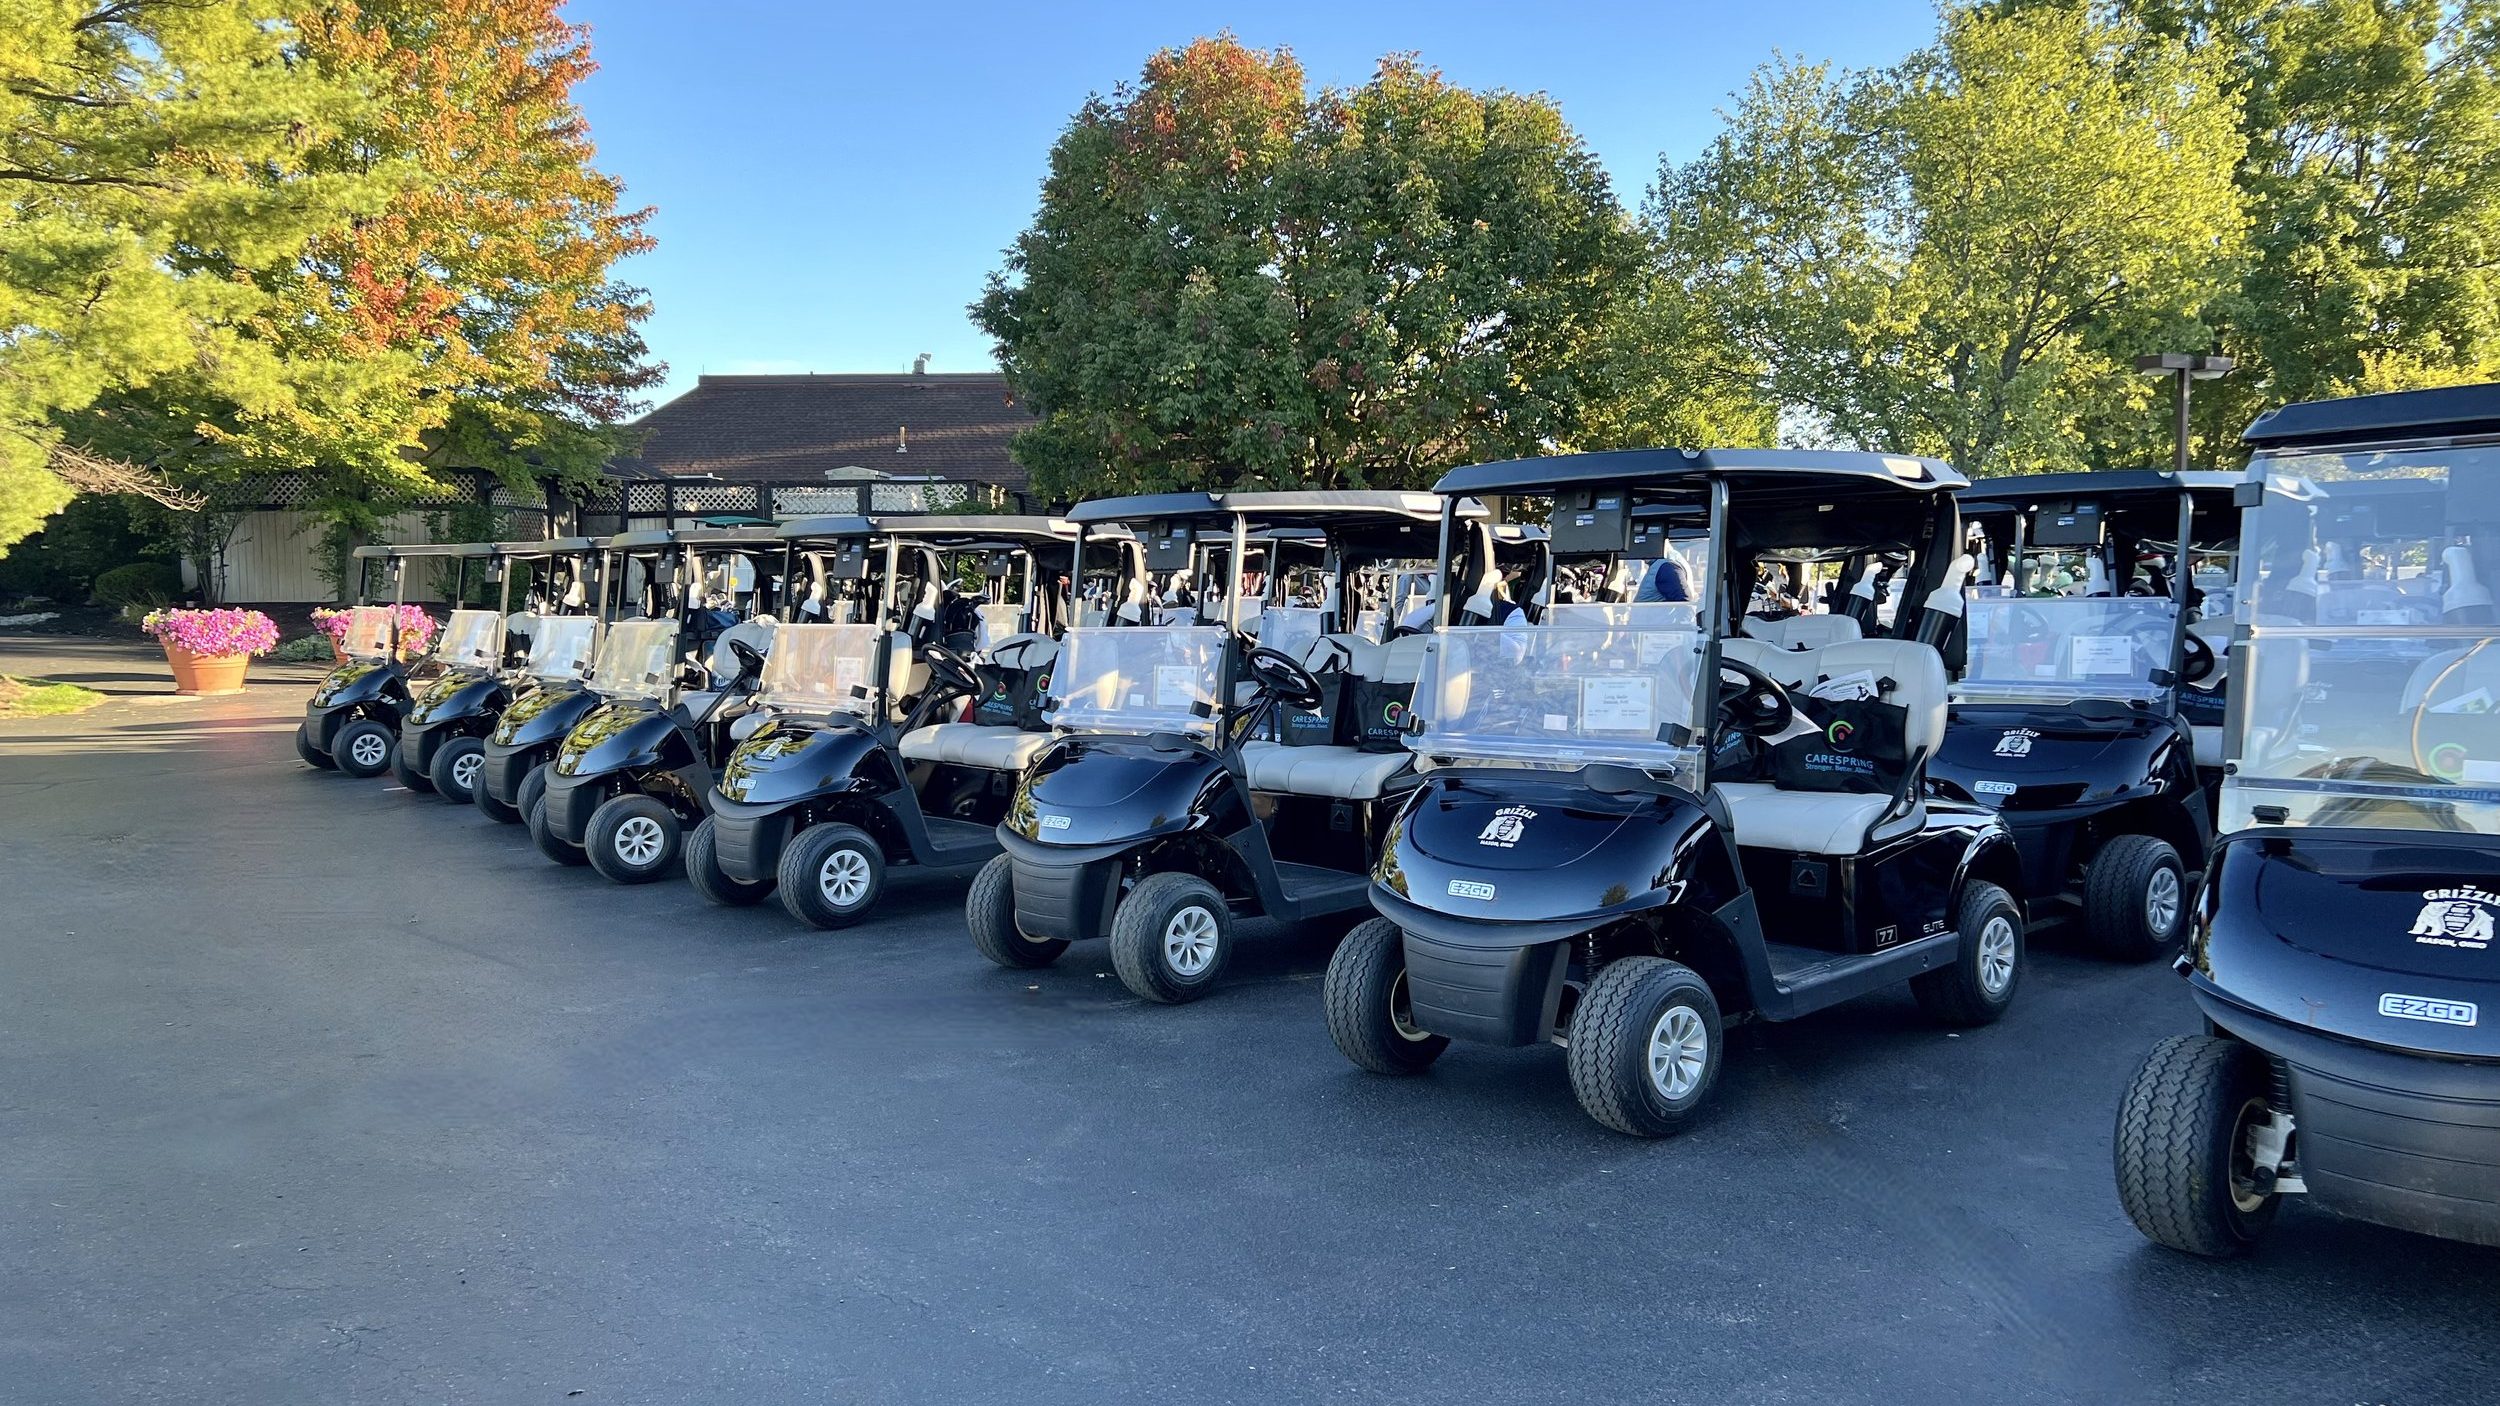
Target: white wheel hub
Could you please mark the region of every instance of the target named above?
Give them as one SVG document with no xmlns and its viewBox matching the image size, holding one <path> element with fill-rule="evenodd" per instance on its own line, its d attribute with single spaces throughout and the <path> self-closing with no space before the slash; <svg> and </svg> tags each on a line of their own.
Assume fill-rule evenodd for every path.
<svg viewBox="0 0 2500 1406">
<path fill-rule="evenodd" d="M 1419 1043 L 1431 1038 L 1431 1034 L 1413 1021 L 1411 997 L 1407 974 L 1402 968 L 1394 977 L 1389 990 L 1389 1012 L 1392 1028 L 1401 1039 L 1413 1043 Z"/>
<path fill-rule="evenodd" d="M 612 846 L 617 856 L 627 864 L 636 868 L 647 867 L 658 859 L 664 846 L 665 836 L 660 824 L 651 817 L 636 815 L 628 818 L 618 825 L 613 835 Z"/>
<path fill-rule="evenodd" d="M 2173 932 L 2182 908 L 2182 886 L 2180 875 L 2174 870 L 2166 866 L 2156 869 L 2147 886 L 2145 898 L 2145 913 L 2148 929 L 2154 934 L 2166 936 Z"/>
<path fill-rule="evenodd" d="M 865 899 L 870 885 L 871 873 L 867 857 L 852 848 L 839 848 L 826 857 L 819 870 L 819 888 L 826 900 L 837 908 L 854 907 Z"/>
<path fill-rule="evenodd" d="M 1212 965 L 1218 950 L 1219 940 L 1217 918 L 1207 908 L 1195 904 L 1178 910 L 1167 924 L 1163 940 L 1164 953 L 1167 963 L 1175 973 L 1185 978 L 1194 978 L 1206 972 Z"/>
<path fill-rule="evenodd" d="M 1981 989 L 1991 997 L 2002 995 L 2011 983 L 2015 967 L 2017 948 L 2017 937 L 2012 920 L 2001 913 L 1990 917 L 1978 938 L 1977 973 Z"/>
<path fill-rule="evenodd" d="M 456 759 L 450 772 L 450 778 L 455 788 L 462 791 L 473 790 L 478 774 L 482 769 L 482 753 L 468 753 Z"/>
<path fill-rule="evenodd" d="M 1668 1008 L 1653 1026 L 1648 1046 L 1647 1068 L 1650 1080 L 1660 1095 L 1672 1103 L 1688 1097 L 1701 1081 L 1710 1056 L 1708 1029 L 1697 1009 L 1679 1003 Z"/>
<path fill-rule="evenodd" d="M 385 739 L 370 732 L 358 735 L 351 744 L 351 758 L 361 767 L 377 768 L 384 764 L 388 755 L 388 745 Z"/>
</svg>

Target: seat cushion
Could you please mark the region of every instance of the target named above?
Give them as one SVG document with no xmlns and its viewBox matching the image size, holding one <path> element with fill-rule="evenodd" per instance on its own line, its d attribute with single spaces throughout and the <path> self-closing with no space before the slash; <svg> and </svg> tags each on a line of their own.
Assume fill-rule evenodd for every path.
<svg viewBox="0 0 2500 1406">
<path fill-rule="evenodd" d="M 1012 727 L 957 723 L 945 723 L 921 727 L 903 735 L 898 745 L 906 759 L 1001 771 L 1020 771 L 1053 740 L 1047 732 L 1028 732 Z"/>
<path fill-rule="evenodd" d="M 1862 638 L 1863 632 L 1855 617 L 1839 614 L 1807 614 L 1775 620 L 1746 619 L 1739 624 L 1742 635 L 1788 650 L 1805 650 Z"/>
<path fill-rule="evenodd" d="M 1271 742 L 1244 743 L 1243 756 L 1253 790 L 1348 800 L 1376 800 L 1400 777 L 1411 775 L 1411 753 L 1367 753 L 1348 746 L 1289 746 Z"/>
<path fill-rule="evenodd" d="M 1854 855 L 1861 852 L 1868 830 L 1892 803 L 1888 795 L 1835 792 L 1783 791 L 1765 782 L 1722 782 L 1711 788 L 1728 805 L 1739 846 L 1824 855 Z M 1875 837 L 1879 841 L 1924 825 L 1923 808 L 1914 807 L 1910 814 L 1885 825 Z"/>
</svg>

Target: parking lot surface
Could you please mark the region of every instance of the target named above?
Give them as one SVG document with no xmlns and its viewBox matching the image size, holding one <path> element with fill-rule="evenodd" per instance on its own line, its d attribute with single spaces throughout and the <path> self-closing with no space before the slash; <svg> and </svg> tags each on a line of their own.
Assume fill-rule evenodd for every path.
<svg viewBox="0 0 2500 1406">
<path fill-rule="evenodd" d="M 840 934 L 801 929 L 774 907 L 713 909 L 678 882 L 628 889 L 542 860 L 519 831 L 432 798 L 303 768 L 288 739 L 316 670 L 261 667 L 240 699 L 171 699 L 152 650 L 0 638 L 6 671 L 83 679 L 116 697 L 85 716 L 0 725 L 0 1318 L 0 1398 L 10 1402 L 1373 1401 L 2489 1401 L 2499 1352 L 2500 1254 L 2350 1224 L 2294 1203 L 2253 1261 L 2205 1265 L 2149 1246 L 2121 1217 L 2110 1185 L 2108 1132 L 2119 1089 L 2148 1045 L 2195 1022 L 2167 967 L 2113 968 L 2045 935 L 2008 1019 L 1956 1037 L 1924 1021 L 1903 992 L 1734 1036 L 1712 1118 L 1681 1138 L 1646 1144 L 1602 1131 L 1575 1107 L 1558 1050 L 1456 1049 L 1423 1078 L 1386 1081 L 1349 1067 L 1321 1028 L 1318 979 L 1335 932 L 1255 928 L 1224 989 L 1199 1005 L 1159 1009 L 1129 998 L 1097 944 L 1035 974 L 989 967 L 961 931 L 964 875 L 899 873 L 873 922 Z"/>
</svg>

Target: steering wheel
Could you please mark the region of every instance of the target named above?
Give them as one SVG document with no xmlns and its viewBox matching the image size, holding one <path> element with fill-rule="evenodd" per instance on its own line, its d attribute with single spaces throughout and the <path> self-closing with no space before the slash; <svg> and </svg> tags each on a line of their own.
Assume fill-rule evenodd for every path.
<svg viewBox="0 0 2500 1406">
<path fill-rule="evenodd" d="M 940 643 L 926 642 L 917 647 L 917 658 L 930 669 L 934 681 L 953 691 L 974 696 L 989 692 L 976 667 L 959 651 Z"/>
<path fill-rule="evenodd" d="M 2182 683 L 2197 683 L 2211 676 L 2219 665 L 2216 652 L 2208 641 L 2191 632 L 2184 635 L 2184 652 L 2181 673 Z"/>
<path fill-rule="evenodd" d="M 759 678 L 766 665 L 766 656 L 745 640 L 730 638 L 726 642 L 733 656 L 737 661 L 743 674 L 749 677 Z"/>
<path fill-rule="evenodd" d="M 1271 647 L 1259 646 L 1250 650 L 1245 661 L 1245 667 L 1262 690 L 1286 705 L 1299 708 L 1316 708 L 1323 700 L 1323 692 L 1315 677 L 1293 658 Z"/>
<path fill-rule="evenodd" d="M 1738 659 L 1721 657 L 1718 702 L 1721 718 L 1730 726 L 1754 736 L 1774 736 L 1788 728 L 1795 718 L 1795 703 L 1784 684 L 1757 667 Z"/>
</svg>

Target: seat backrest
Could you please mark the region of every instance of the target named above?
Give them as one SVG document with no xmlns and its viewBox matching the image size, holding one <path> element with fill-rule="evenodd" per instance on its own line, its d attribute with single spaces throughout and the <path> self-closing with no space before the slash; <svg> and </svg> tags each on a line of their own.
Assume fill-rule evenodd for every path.
<svg viewBox="0 0 2500 1406">
<path fill-rule="evenodd" d="M 987 652 L 991 662 L 1002 668 L 1028 671 L 1046 666 L 1057 656 L 1059 644 L 1045 635 L 1026 633 L 1007 636 L 992 643 Z"/>
<path fill-rule="evenodd" d="M 908 631 L 895 631 L 888 634 L 887 705 L 899 716 L 906 700 L 914 699 L 926 687 L 928 680 L 927 666 L 918 660 L 916 642 Z"/>
<path fill-rule="evenodd" d="M 1814 652 L 1810 651 L 1788 650 L 1766 641 L 1744 638 L 1721 640 L 1720 651 L 1723 660 L 1733 660 L 1748 664 L 1791 688 L 1799 687 L 1813 679 Z"/>
<path fill-rule="evenodd" d="M 1741 625 L 1742 635 L 1785 649 L 1816 649 L 1830 644 L 1861 639 L 1863 632 L 1855 617 L 1842 614 L 1806 614 L 1773 621 L 1748 618 Z"/>
<path fill-rule="evenodd" d="M 730 646 L 732 641 L 743 642 L 761 653 L 769 655 L 772 646 L 774 625 L 768 621 L 759 619 L 742 622 L 722 631 L 715 641 L 707 661 L 707 668 L 715 687 L 725 687 L 737 675 L 739 663 Z"/>
<path fill-rule="evenodd" d="M 1356 634 L 1338 633 L 1323 635 L 1303 641 L 1299 648 L 1287 651 L 1296 661 L 1315 674 L 1332 671 L 1348 673 L 1360 677 L 1376 677 L 1383 646 L 1371 642 Z"/>
<path fill-rule="evenodd" d="M 1881 699 L 1906 710 L 1904 743 L 1908 753 L 1932 752 L 1941 744 L 1946 728 L 1948 677 L 1939 649 L 1916 641 L 1880 639 L 1876 640 L 1846 640 L 1811 651 L 1814 679 L 1838 679 L 1864 671 L 1879 680 L 1891 680 L 1893 687 Z"/>
<path fill-rule="evenodd" d="M 1413 684 L 1418 682 L 1431 636 L 1427 634 L 1405 636 L 1378 647 L 1377 675 L 1364 675 L 1389 684 Z"/>
</svg>

